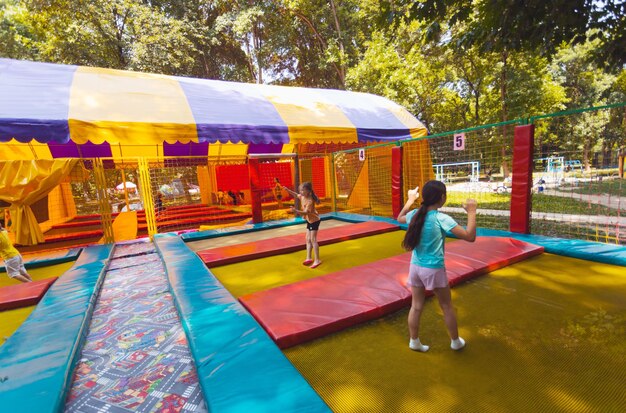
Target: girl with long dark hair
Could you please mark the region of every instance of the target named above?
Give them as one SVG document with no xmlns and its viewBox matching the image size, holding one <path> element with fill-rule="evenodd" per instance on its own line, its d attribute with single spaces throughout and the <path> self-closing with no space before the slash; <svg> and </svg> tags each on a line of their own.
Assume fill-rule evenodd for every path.
<svg viewBox="0 0 626 413">
<path fill-rule="evenodd" d="M 422 199 L 421 206 L 416 210 L 410 210 L 418 198 L 418 188 L 409 191 L 407 201 L 397 218 L 399 222 L 409 224 L 402 245 L 406 250 L 413 251 L 410 266 L 408 283 L 412 293 L 412 302 L 408 318 L 410 338 L 409 346 L 413 351 L 428 352 L 429 346 L 422 344 L 419 338 L 419 329 L 420 319 L 425 299 L 425 290 L 432 290 L 436 296 L 444 315 L 444 319 L 451 341 L 451 348 L 458 351 L 465 346 L 465 341 L 459 337 L 456 314 L 452 304 L 451 295 L 444 263 L 444 247 L 446 232 L 450 231 L 458 238 L 471 242 L 476 239 L 476 210 L 477 204 L 474 199 L 467 199 L 463 206 L 468 215 L 467 230 L 459 225 L 449 216 L 437 210 L 445 204 L 447 195 L 446 186 L 442 182 L 433 180 L 426 183 L 422 191 Z"/>
</svg>

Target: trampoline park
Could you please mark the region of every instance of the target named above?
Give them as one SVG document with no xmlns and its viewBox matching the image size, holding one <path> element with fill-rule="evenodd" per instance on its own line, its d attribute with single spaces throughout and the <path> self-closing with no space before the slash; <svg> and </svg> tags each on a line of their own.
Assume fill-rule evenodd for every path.
<svg viewBox="0 0 626 413">
<path fill-rule="evenodd" d="M 433 135 L 405 109 L 381 97 L 360 93 L 236 83 L 0 59 L 0 85 L 10 98 L 0 97 L 0 201 L 6 203 L 4 221 L 35 282 L 22 284 L 9 279 L 0 266 L 0 411 L 47 412 L 406 412 L 429 411 L 454 412 L 620 412 L 626 410 L 626 270 L 626 224 L 621 216 L 623 206 L 592 201 L 581 188 L 594 189 L 601 183 L 564 171 L 543 171 L 535 143 L 535 125 L 519 121 Z M 465 349 L 452 352 L 436 300 L 427 298 L 419 336 L 432 348 L 425 354 L 408 349 L 407 317 L 411 299 L 406 283 L 410 254 L 400 247 L 406 228 L 395 220 L 409 190 L 437 177 L 445 177 L 449 200 L 442 210 L 466 225 L 459 201 L 471 197 L 478 199 L 478 238 L 473 244 L 447 236 L 446 265 Z M 305 222 L 288 211 L 296 204 L 281 187 L 293 188 L 309 180 L 320 197 L 321 226 L 318 235 L 322 264 L 315 268 L 305 267 Z M 623 161 L 620 157 L 620 175 L 609 181 L 613 198 L 622 198 Z M 507 163 L 511 179 L 491 172 L 495 165 Z M 558 184 L 578 180 L 565 199 Z M 572 203 L 589 204 L 584 213 L 570 208 Z M 538 173 L 547 189 L 535 188 Z"/>
</svg>

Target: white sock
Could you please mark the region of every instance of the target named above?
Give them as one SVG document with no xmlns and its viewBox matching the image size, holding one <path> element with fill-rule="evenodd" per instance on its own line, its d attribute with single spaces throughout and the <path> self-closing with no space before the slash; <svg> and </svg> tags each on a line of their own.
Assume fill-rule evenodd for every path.
<svg viewBox="0 0 626 413">
<path fill-rule="evenodd" d="M 454 350 L 458 350 L 462 349 L 465 345 L 465 342 L 463 338 L 459 337 L 455 340 L 452 340 L 451 343 L 451 348 Z"/>
<path fill-rule="evenodd" d="M 419 338 L 415 339 L 410 339 L 409 346 L 411 350 L 422 352 L 426 352 L 429 350 L 429 346 L 425 345 L 421 343 Z"/>
</svg>

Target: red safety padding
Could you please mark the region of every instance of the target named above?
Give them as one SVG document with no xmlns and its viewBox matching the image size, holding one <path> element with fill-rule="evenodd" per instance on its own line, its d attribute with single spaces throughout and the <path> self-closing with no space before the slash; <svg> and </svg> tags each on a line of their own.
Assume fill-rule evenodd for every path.
<svg viewBox="0 0 626 413">
<path fill-rule="evenodd" d="M 402 146 L 396 146 L 392 148 L 392 163 L 391 186 L 392 194 L 391 198 L 392 204 L 392 211 L 393 217 L 397 217 L 401 211 L 403 206 L 403 184 L 402 177 L 403 173 L 402 168 Z"/>
<path fill-rule="evenodd" d="M 396 311 L 410 304 L 411 298 L 410 290 L 405 286 L 410 258 L 410 252 L 401 255 L 296 283 L 243 296 L 240 301 L 266 330 L 280 348 L 287 348 Z M 446 245 L 446 266 L 451 286 L 466 280 L 503 267 L 543 252 L 543 247 L 508 238 L 490 237 L 480 237 L 473 243 L 458 241 Z"/>
<path fill-rule="evenodd" d="M 2 311 L 36 305 L 41 299 L 51 285 L 55 282 L 58 277 L 53 277 L 42 280 L 29 283 L 24 283 L 0 288 L 0 311 Z"/>
<path fill-rule="evenodd" d="M 247 243 L 204 250 L 197 253 L 209 268 L 266 257 L 303 250 L 306 248 L 303 233 Z M 394 231 L 400 229 L 397 225 L 376 221 L 365 222 L 346 225 L 329 229 L 324 229 L 323 224 L 317 235 L 318 244 L 323 245 Z"/>
<path fill-rule="evenodd" d="M 248 171 L 248 166 L 245 164 L 236 164 L 234 165 L 220 165 L 216 167 L 216 176 L 217 190 L 226 192 L 230 190 L 237 191 L 250 188 L 250 185 Z"/>
<path fill-rule="evenodd" d="M 194 225 L 207 224 L 222 221 L 250 218 L 252 214 L 248 213 L 228 213 L 231 211 L 226 211 L 227 213 L 216 215 L 204 216 L 199 218 L 185 219 L 169 219 L 162 221 L 157 221 L 157 225 L 159 229 L 187 225 Z M 138 230 L 147 230 L 147 224 L 138 224 Z"/>
<path fill-rule="evenodd" d="M 526 234 L 530 233 L 530 224 L 532 177 L 533 165 L 534 137 L 534 125 L 515 126 L 514 135 L 513 168 L 512 179 L 512 188 L 510 208 L 510 231 L 513 232 Z"/>
<path fill-rule="evenodd" d="M 92 231 L 85 231 L 66 234 L 60 235 L 49 236 L 45 236 L 45 242 L 47 243 L 65 241 L 95 237 L 99 237 L 103 235 L 103 230 L 94 230 Z"/>
<path fill-rule="evenodd" d="M 261 181 L 260 164 L 259 159 L 249 159 L 248 164 L 248 169 L 249 185 L 251 193 L 251 199 L 252 219 L 253 223 L 259 223 L 263 222 L 262 205 L 262 201 L 263 189 Z"/>
<path fill-rule="evenodd" d="M 311 159 L 312 179 L 311 177 L 313 188 L 317 196 L 321 199 L 326 198 L 327 194 L 326 188 L 325 159 L 324 157 L 316 157 Z"/>
</svg>

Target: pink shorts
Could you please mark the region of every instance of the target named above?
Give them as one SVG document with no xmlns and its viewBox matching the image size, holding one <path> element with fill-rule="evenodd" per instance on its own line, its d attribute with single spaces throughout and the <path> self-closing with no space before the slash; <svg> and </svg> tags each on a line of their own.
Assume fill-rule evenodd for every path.
<svg viewBox="0 0 626 413">
<path fill-rule="evenodd" d="M 427 290 L 432 290 L 436 288 L 444 288 L 448 286 L 448 280 L 445 268 L 439 268 L 435 269 L 417 266 L 411 263 L 407 285 L 410 287 L 419 287 L 424 288 Z"/>
</svg>

